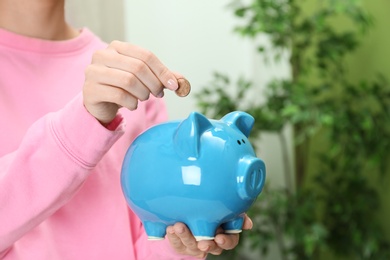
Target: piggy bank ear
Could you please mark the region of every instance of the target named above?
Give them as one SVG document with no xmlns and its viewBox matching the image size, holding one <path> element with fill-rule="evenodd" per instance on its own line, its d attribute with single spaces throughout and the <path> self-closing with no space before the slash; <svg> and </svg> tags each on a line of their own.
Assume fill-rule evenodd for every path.
<svg viewBox="0 0 390 260">
<path fill-rule="evenodd" d="M 212 126 L 211 122 L 203 115 L 196 112 L 192 112 L 187 119 L 183 120 L 179 125 L 174 135 L 173 140 L 176 151 L 181 155 L 187 158 L 191 157 L 198 158 L 199 156 L 200 139 L 202 134 L 207 130 L 211 128 Z"/>
<path fill-rule="evenodd" d="M 221 120 L 222 121 L 229 125 L 233 125 L 237 128 L 247 137 L 248 137 L 253 127 L 254 123 L 254 118 L 249 114 L 245 112 L 239 111 L 235 111 L 225 115 Z"/>
</svg>

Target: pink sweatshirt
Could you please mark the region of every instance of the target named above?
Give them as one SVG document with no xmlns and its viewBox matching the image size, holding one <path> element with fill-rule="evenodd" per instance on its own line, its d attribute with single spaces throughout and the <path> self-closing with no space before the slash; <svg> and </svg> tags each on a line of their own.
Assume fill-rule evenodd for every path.
<svg viewBox="0 0 390 260">
<path fill-rule="evenodd" d="M 0 29 L 0 229 L 0 259 L 67 259 L 71 260 L 82 259 L 143 259 L 193 259 L 176 255 L 167 240 L 156 242 L 147 240 L 141 222 L 128 208 L 121 191 L 119 174 L 123 157 L 128 146 L 137 135 L 148 127 L 167 118 L 163 100 L 153 98 L 139 104 L 137 111 L 122 110 L 116 119 L 118 126 L 112 131 L 106 129 L 84 109 L 80 92 L 83 85 L 85 68 L 90 62 L 93 51 L 107 46 L 87 29 L 83 29 L 80 35 L 73 40 L 53 42 L 25 37 Z"/>
</svg>

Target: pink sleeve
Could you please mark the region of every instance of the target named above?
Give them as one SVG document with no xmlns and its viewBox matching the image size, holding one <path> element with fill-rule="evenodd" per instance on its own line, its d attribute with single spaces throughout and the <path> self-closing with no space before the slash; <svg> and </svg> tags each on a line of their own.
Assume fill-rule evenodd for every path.
<svg viewBox="0 0 390 260">
<path fill-rule="evenodd" d="M 17 151 L 0 158 L 0 252 L 4 251 L 27 232 L 39 224 L 58 209 L 70 200 L 70 199 L 80 187 L 88 175 L 90 171 L 123 133 L 123 127 L 121 123 L 115 131 L 109 131 L 87 112 L 83 105 L 80 94 L 63 109 L 55 113 L 49 114 L 39 120 L 30 127 Z"/>
</svg>

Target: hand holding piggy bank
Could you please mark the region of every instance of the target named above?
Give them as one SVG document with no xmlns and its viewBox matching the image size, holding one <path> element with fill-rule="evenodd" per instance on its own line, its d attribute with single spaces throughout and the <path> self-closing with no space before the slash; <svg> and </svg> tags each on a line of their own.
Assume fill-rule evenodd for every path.
<svg viewBox="0 0 390 260">
<path fill-rule="evenodd" d="M 177 222 L 183 222 L 189 227 L 196 240 L 210 240 L 214 238 L 217 229 L 221 224 L 226 233 L 237 233 L 241 232 L 243 221 L 243 215 L 250 207 L 260 193 L 264 185 L 266 172 L 264 162 L 256 156 L 248 138 L 254 123 L 253 117 L 246 113 L 237 111 L 228 114 L 219 120 L 210 120 L 200 113 L 194 112 L 190 114 L 188 118 L 182 121 L 173 121 L 154 126 L 137 137 L 128 150 L 123 163 L 121 177 L 122 190 L 130 207 L 139 217 L 143 224 L 149 240 L 163 239 L 166 233 L 166 227 Z"/>
</svg>

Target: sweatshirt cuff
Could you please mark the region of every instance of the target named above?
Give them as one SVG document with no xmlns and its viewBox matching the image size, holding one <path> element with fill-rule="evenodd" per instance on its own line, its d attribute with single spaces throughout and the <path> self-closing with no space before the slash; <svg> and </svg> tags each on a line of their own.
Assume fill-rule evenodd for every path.
<svg viewBox="0 0 390 260">
<path fill-rule="evenodd" d="M 81 94 L 79 94 L 62 109 L 56 113 L 52 114 L 51 123 L 51 127 L 54 137 L 64 151 L 74 160 L 82 166 L 86 168 L 93 168 L 118 139 L 123 135 L 125 127 L 125 121 L 119 113 L 115 119 L 115 130 L 114 128 L 114 124 L 108 129 L 106 128 L 95 118 L 87 111 L 83 104 L 83 99 Z"/>
</svg>

